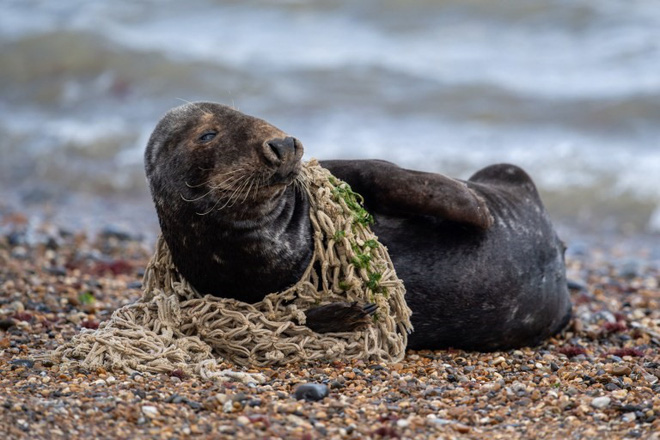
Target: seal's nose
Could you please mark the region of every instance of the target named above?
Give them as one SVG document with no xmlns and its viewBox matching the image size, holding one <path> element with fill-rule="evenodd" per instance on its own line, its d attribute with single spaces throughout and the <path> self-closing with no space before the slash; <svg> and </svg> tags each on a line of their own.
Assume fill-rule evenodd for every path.
<svg viewBox="0 0 660 440">
<path fill-rule="evenodd" d="M 284 138 L 273 139 L 267 142 L 267 145 L 275 156 L 277 159 L 273 161 L 275 162 L 283 163 L 286 162 L 295 156 L 296 144 L 295 139 L 289 136 Z"/>
<path fill-rule="evenodd" d="M 263 143 L 262 155 L 273 171 L 273 182 L 279 182 L 287 179 L 297 172 L 304 151 L 301 142 L 292 137 L 288 136 L 283 138 L 273 138 Z"/>
</svg>

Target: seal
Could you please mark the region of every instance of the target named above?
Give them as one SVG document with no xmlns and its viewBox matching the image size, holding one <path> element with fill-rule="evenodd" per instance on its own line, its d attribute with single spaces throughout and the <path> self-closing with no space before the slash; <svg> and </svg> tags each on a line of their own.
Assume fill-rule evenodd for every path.
<svg viewBox="0 0 660 440">
<path fill-rule="evenodd" d="M 297 188 L 303 148 L 301 143 L 265 121 L 241 113 L 228 107 L 212 103 L 192 103 L 172 109 L 159 121 L 150 138 L 145 153 L 145 170 L 163 235 L 178 270 L 199 292 L 254 303 L 260 301 L 269 293 L 284 290 L 298 281 L 311 261 L 313 250 L 312 229 L 309 217 L 309 202 L 305 193 Z M 307 311 L 307 326 L 318 332 L 354 331 L 368 325 L 370 316 L 377 310 L 372 304 L 333 303 Z"/>
<path fill-rule="evenodd" d="M 566 283 L 562 241 L 558 239 L 531 178 L 521 169 L 506 163 L 485 168 L 465 182 L 438 174 L 403 169 L 389 162 L 374 160 L 351 161 L 333 160 L 320 163 L 364 197 L 365 205 L 375 218 L 373 228 L 390 253 L 399 277 L 404 281 L 415 331 L 408 339 L 410 349 L 451 347 L 478 350 L 495 350 L 536 344 L 562 329 L 570 319 L 571 307 Z M 297 185 L 303 149 L 301 142 L 266 122 L 219 104 L 205 102 L 182 105 L 168 112 L 157 125 L 145 150 L 145 169 L 163 234 L 178 270 L 199 292 L 256 303 L 270 292 L 283 290 L 297 281 L 311 260 L 313 245 L 307 196 Z M 362 328 L 376 308 L 372 305 L 335 303 L 307 310 L 307 325 L 317 332 L 350 331 Z"/>
</svg>

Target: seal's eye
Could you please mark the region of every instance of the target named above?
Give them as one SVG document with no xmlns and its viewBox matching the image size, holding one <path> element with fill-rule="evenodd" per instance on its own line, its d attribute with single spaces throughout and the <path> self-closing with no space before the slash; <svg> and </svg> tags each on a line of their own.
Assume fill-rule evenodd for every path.
<svg viewBox="0 0 660 440">
<path fill-rule="evenodd" d="M 213 131 L 208 131 L 199 137 L 199 141 L 206 142 L 207 142 L 213 139 L 217 134 L 217 132 Z"/>
</svg>

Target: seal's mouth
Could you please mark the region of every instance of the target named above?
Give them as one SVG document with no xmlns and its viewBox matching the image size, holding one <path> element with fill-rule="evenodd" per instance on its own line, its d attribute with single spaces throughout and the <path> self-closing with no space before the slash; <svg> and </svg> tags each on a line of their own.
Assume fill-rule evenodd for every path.
<svg viewBox="0 0 660 440">
<path fill-rule="evenodd" d="M 298 161 L 293 168 L 286 170 L 279 168 L 274 172 L 269 180 L 269 186 L 289 186 L 297 180 L 300 175 L 301 171 L 301 163 L 302 162 Z"/>
</svg>

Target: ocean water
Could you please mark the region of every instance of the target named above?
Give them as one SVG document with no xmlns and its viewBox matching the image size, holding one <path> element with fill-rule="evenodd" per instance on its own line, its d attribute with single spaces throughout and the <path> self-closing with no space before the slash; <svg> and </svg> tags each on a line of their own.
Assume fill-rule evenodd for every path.
<svg viewBox="0 0 660 440">
<path fill-rule="evenodd" d="M 0 198 L 5 210 L 31 210 L 78 228 L 124 221 L 138 228 L 156 225 L 142 169 L 142 152 L 151 131 L 163 112 L 186 101 L 214 100 L 266 119 L 304 142 L 307 158 L 382 158 L 404 166 L 465 178 L 489 163 L 510 162 L 522 166 L 533 176 L 554 218 L 560 223 L 595 230 L 658 234 L 660 230 L 660 9 L 656 0 L 410 0 L 231 1 L 209 0 L 113 0 L 1 0 L 0 23 Z"/>
</svg>

